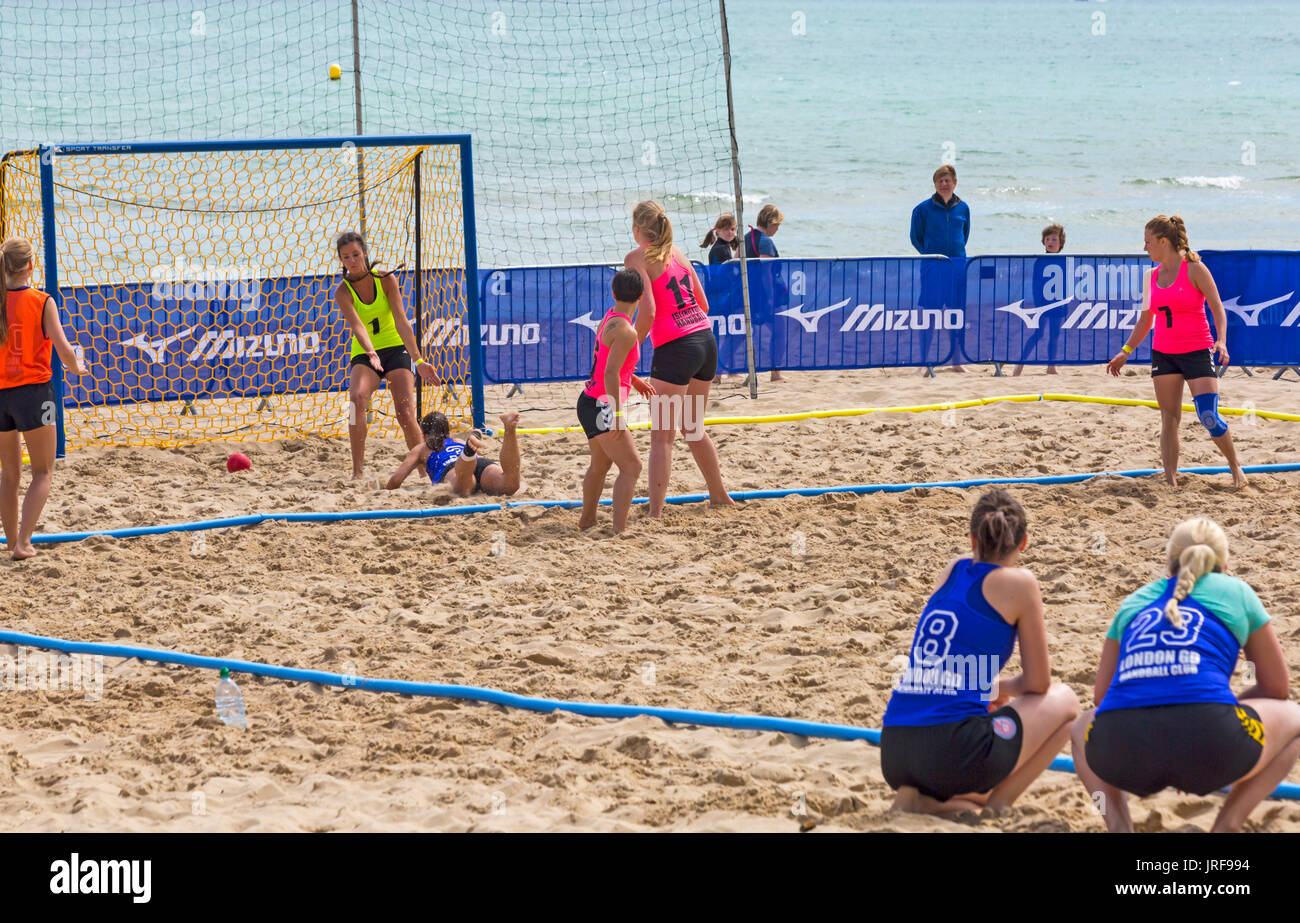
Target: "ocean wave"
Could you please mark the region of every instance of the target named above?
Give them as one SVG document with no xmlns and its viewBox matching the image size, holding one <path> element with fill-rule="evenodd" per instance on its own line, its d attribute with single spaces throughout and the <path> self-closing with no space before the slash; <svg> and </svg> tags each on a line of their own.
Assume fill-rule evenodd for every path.
<svg viewBox="0 0 1300 923">
<path fill-rule="evenodd" d="M 1200 176 L 1166 177 L 1154 179 L 1141 178 L 1125 181 L 1127 185 L 1168 185 L 1205 188 L 1217 188 L 1229 190 L 1238 189 L 1245 180 L 1244 176 L 1237 175 L 1229 176 Z"/>
<path fill-rule="evenodd" d="M 662 202 L 667 203 L 698 205 L 718 202 L 734 205 L 735 197 L 733 192 L 708 191 L 679 194 L 667 194 L 662 197 Z M 747 205 L 756 205 L 766 203 L 769 197 L 765 194 L 744 194 L 741 201 Z"/>
<path fill-rule="evenodd" d="M 1031 186 L 1013 186 L 982 186 L 976 187 L 976 192 L 982 195 L 1003 196 L 1020 196 L 1043 191 L 1043 187 Z"/>
</svg>

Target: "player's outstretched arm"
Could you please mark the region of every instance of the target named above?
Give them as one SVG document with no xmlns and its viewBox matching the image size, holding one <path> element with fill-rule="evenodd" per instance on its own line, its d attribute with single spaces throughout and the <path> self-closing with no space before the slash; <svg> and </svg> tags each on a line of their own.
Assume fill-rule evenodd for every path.
<svg viewBox="0 0 1300 923">
<path fill-rule="evenodd" d="M 67 370 L 79 377 L 88 374 L 66 336 L 58 316 L 58 311 L 53 298 L 47 298 L 43 309 L 42 320 L 43 328 Z"/>
<path fill-rule="evenodd" d="M 386 485 L 386 489 L 393 490 L 399 487 L 410 473 L 422 464 L 427 458 L 429 451 L 426 445 L 420 445 L 410 450 L 397 469 L 390 478 Z"/>
</svg>

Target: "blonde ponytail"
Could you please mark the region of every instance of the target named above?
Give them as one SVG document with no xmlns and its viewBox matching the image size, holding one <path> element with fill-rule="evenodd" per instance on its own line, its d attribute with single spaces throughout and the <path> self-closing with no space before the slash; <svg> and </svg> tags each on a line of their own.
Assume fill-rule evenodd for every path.
<svg viewBox="0 0 1300 923">
<path fill-rule="evenodd" d="M 1175 628 L 1181 629 L 1184 623 L 1178 604 L 1190 596 L 1200 578 L 1211 572 L 1221 572 L 1226 568 L 1228 557 L 1227 537 L 1218 525 L 1205 516 L 1180 523 L 1171 534 L 1167 550 L 1170 572 L 1178 574 L 1174 592 L 1165 607 L 1165 616 Z"/>
<path fill-rule="evenodd" d="M 1187 262 L 1198 262 L 1202 259 L 1195 251 L 1191 250 L 1184 221 L 1179 215 L 1170 216 L 1160 215 L 1147 223 L 1146 228 L 1153 236 L 1163 238 L 1170 242 L 1176 251 L 1185 252 Z"/>
<path fill-rule="evenodd" d="M 0 345 L 7 343 L 9 328 L 9 319 L 7 303 L 8 287 L 8 277 L 24 270 L 34 261 L 34 249 L 28 240 L 18 237 L 11 237 L 0 244 Z"/>
<path fill-rule="evenodd" d="M 647 244 L 645 256 L 648 263 L 666 263 L 671 254 L 673 246 L 673 233 L 671 223 L 666 212 L 661 205 L 652 201 L 643 201 L 636 206 L 633 212 L 633 220 L 636 227 L 640 229 Z"/>
</svg>

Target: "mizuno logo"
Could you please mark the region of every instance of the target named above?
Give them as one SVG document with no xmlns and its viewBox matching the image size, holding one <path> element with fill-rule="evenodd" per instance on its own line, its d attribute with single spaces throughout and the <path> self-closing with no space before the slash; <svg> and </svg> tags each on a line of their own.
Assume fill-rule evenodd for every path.
<svg viewBox="0 0 1300 923">
<path fill-rule="evenodd" d="M 884 304 L 859 304 L 840 327 L 841 332 L 888 332 L 965 329 L 965 312 L 961 309 L 886 309 Z"/>
<path fill-rule="evenodd" d="M 591 330 L 593 334 L 598 333 L 600 325 L 600 320 L 592 319 L 592 313 L 590 311 L 577 318 L 571 319 L 569 323 L 581 325 Z"/>
<path fill-rule="evenodd" d="M 1019 300 L 1009 305 L 997 308 L 996 311 L 1005 311 L 1013 314 L 1020 318 L 1029 329 L 1037 329 L 1042 315 L 1049 311 L 1068 303 L 1072 299 L 1063 299 L 1041 307 L 1023 308 L 1024 300 Z"/>
<path fill-rule="evenodd" d="M 846 299 L 829 307 L 803 312 L 803 304 L 788 309 L 776 312 L 779 315 L 789 317 L 799 322 L 808 333 L 817 333 L 819 320 L 823 315 L 847 306 L 851 299 Z"/>
<path fill-rule="evenodd" d="M 270 358 L 293 355 L 318 353 L 320 349 L 320 334 L 315 331 L 307 331 L 301 334 L 285 333 L 238 336 L 236 329 L 208 330 L 186 359 L 191 363 L 212 359 L 241 359 Z"/>
<path fill-rule="evenodd" d="M 1258 326 L 1259 314 L 1266 308 L 1290 298 L 1295 292 L 1289 292 L 1284 295 L 1262 303 L 1243 305 L 1238 304 L 1240 298 L 1236 297 L 1223 301 L 1224 308 L 1240 317 L 1246 326 Z M 1286 326 L 1293 322 L 1294 313 L 1282 325 Z"/>
</svg>

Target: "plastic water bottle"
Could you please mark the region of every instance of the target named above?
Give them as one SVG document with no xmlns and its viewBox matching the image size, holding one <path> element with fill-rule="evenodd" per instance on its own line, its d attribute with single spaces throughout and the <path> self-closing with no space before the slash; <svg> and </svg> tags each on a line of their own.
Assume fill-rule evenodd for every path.
<svg viewBox="0 0 1300 923">
<path fill-rule="evenodd" d="M 223 667 L 220 671 L 220 680 L 216 688 L 215 703 L 218 716 L 225 724 L 247 729 L 244 704 L 241 692 L 236 684 L 230 677 L 229 669 Z"/>
</svg>

